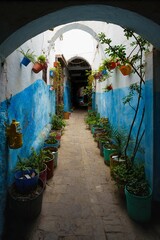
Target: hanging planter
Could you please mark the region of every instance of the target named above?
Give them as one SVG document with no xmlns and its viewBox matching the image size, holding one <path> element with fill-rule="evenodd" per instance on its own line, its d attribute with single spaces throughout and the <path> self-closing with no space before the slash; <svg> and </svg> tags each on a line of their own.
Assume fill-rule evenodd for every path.
<svg viewBox="0 0 160 240">
<path fill-rule="evenodd" d="M 39 73 L 42 69 L 43 71 L 44 67 L 41 63 L 37 62 L 35 62 L 33 66 L 32 71 L 35 73 Z"/>
<path fill-rule="evenodd" d="M 20 64 L 24 64 L 22 65 L 26 66 L 31 62 L 35 62 L 35 57 L 34 52 L 30 52 L 30 49 L 28 49 L 25 53 L 22 48 L 19 52 L 23 54 L 24 57 L 23 58 Z"/>
<path fill-rule="evenodd" d="M 44 55 L 40 55 L 37 59 L 37 60 L 34 64 L 32 70 L 33 72 L 38 73 L 42 70 L 45 69 L 47 69 L 48 65 L 47 64 L 47 60 L 45 56 Z"/>
<path fill-rule="evenodd" d="M 18 122 L 14 119 L 10 125 L 5 125 L 7 126 L 6 131 L 7 138 L 8 140 L 8 144 L 11 149 L 17 149 L 21 147 L 22 147 L 23 143 L 22 137 L 22 133 L 19 132 L 20 129 L 19 128 L 20 123 Z"/>
<path fill-rule="evenodd" d="M 129 75 L 132 71 L 132 69 L 131 65 L 127 64 L 128 65 L 123 65 L 119 67 L 119 69 L 124 76 L 125 76 Z"/>
<path fill-rule="evenodd" d="M 107 67 L 110 71 L 111 70 L 115 69 L 117 65 L 116 62 L 111 62 L 109 63 L 108 63 Z"/>
<path fill-rule="evenodd" d="M 26 66 L 31 62 L 29 58 L 25 57 L 24 56 L 20 64 L 24 64 L 22 65 Z"/>
</svg>

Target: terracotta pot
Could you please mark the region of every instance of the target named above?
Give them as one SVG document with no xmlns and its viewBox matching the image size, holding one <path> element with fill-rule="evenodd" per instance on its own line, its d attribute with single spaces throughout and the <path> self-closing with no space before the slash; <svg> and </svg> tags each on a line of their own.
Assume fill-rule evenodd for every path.
<svg viewBox="0 0 160 240">
<path fill-rule="evenodd" d="M 43 71 L 44 67 L 41 63 L 35 62 L 33 66 L 32 71 L 35 73 L 39 73 L 42 69 Z"/>
<path fill-rule="evenodd" d="M 111 62 L 108 64 L 108 68 L 111 70 L 116 68 L 117 64 L 115 62 Z"/>
<path fill-rule="evenodd" d="M 58 62 L 54 62 L 54 67 L 58 67 Z"/>
<path fill-rule="evenodd" d="M 64 112 L 64 119 L 69 119 L 70 113 L 68 112 Z"/>
<path fill-rule="evenodd" d="M 132 67 L 129 65 L 124 65 L 119 68 L 121 72 L 124 76 L 129 75 L 132 71 Z"/>
</svg>

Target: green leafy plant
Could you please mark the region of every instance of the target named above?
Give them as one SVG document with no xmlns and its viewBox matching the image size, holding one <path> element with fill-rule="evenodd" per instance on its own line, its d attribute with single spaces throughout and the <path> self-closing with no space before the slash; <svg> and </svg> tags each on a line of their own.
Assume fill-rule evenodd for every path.
<svg viewBox="0 0 160 240">
<path fill-rule="evenodd" d="M 60 130 L 64 127 L 66 126 L 66 122 L 65 121 L 62 117 L 63 116 L 57 115 L 53 115 L 51 122 L 52 125 L 52 129 L 56 130 Z"/>
<path fill-rule="evenodd" d="M 35 62 L 36 54 L 35 56 L 34 51 L 31 52 L 29 48 L 25 53 L 23 49 L 20 49 L 19 52 L 23 54 L 23 56 L 27 58 L 32 62 L 34 63 Z"/>
<path fill-rule="evenodd" d="M 32 167 L 29 163 L 29 160 L 26 158 L 21 158 L 18 154 L 17 158 L 18 156 L 18 160 L 16 166 L 14 170 L 17 171 L 24 171 L 32 169 Z"/>
<path fill-rule="evenodd" d="M 41 54 L 43 55 L 38 56 L 37 61 L 42 64 L 46 63 L 46 59 L 47 60 L 45 55 Z"/>
<path fill-rule="evenodd" d="M 85 120 L 84 118 L 86 124 L 91 125 L 98 125 L 99 123 L 100 117 L 98 116 L 96 111 L 91 111 L 93 112 L 88 112 L 87 116 L 85 116 Z"/>
</svg>

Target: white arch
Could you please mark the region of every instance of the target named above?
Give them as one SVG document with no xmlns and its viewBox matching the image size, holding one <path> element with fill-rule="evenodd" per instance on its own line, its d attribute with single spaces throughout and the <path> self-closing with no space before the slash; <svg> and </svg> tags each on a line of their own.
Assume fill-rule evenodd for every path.
<svg viewBox="0 0 160 240">
<path fill-rule="evenodd" d="M 84 58 L 80 56 L 73 56 L 75 57 L 70 57 L 72 58 L 68 59 L 67 63 L 69 64 L 69 62 L 71 62 L 73 60 L 78 58 L 83 60 L 90 66 L 91 66 L 89 62 Z"/>
<path fill-rule="evenodd" d="M 97 41 L 98 41 L 98 37 L 96 32 L 91 28 L 83 24 L 79 23 L 75 22 L 77 23 L 73 23 L 66 25 L 58 30 L 54 35 L 52 38 L 49 42 L 50 43 L 48 48 L 49 54 L 51 49 L 53 43 L 54 43 L 59 36 L 66 32 L 74 29 L 78 29 L 84 31 L 88 33 Z"/>
<path fill-rule="evenodd" d="M 63 24 L 70 23 L 76 21 L 85 21 L 89 20 L 102 21 L 115 24 L 131 29 L 143 37 L 154 45 L 155 47 L 160 49 L 160 26 L 154 22 L 134 12 L 116 7 L 105 5 L 97 4 L 89 5 L 73 6 L 62 9 L 44 16 L 33 21 L 27 24 L 15 32 L 3 42 L 0 46 L 0 59 L 2 60 L 15 50 L 17 48 L 29 39 L 46 30 Z"/>
</svg>

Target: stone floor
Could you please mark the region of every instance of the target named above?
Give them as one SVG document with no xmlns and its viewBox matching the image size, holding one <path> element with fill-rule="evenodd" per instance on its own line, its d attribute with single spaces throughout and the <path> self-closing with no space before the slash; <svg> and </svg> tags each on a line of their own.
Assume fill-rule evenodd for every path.
<svg viewBox="0 0 160 240">
<path fill-rule="evenodd" d="M 21 235 L 14 238 L 13 236 L 7 239 L 24 240 L 156 240 L 160 239 L 160 222 L 159 218 L 152 218 L 151 222 L 145 225 L 141 225 L 131 220 L 127 215 L 125 199 L 120 198 L 116 187 L 111 179 L 109 167 L 105 165 L 102 157 L 96 143 L 93 138 L 91 133 L 86 127 L 84 120 L 85 111 L 79 110 L 72 113 L 69 120 L 66 120 L 67 124 L 61 142 L 61 147 L 59 148 L 58 165 L 55 170 L 53 178 L 48 182 L 44 193 L 42 211 L 38 218 L 32 225 L 32 229 L 27 230 L 27 225 L 21 229 Z M 11 231 L 14 232 L 13 226 Z M 30 232 L 27 236 L 27 231 Z"/>
</svg>

